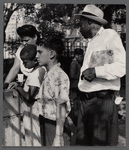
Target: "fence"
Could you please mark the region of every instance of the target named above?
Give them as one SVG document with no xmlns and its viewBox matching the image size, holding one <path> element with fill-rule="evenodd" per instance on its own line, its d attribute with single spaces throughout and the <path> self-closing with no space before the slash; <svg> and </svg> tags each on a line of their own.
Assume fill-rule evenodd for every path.
<svg viewBox="0 0 129 150">
<path fill-rule="evenodd" d="M 4 44 L 4 59 L 10 59 L 15 58 L 15 53 L 17 50 L 20 44 L 21 44 L 19 40 L 15 41 L 6 41 Z M 63 56 L 68 57 L 73 57 L 74 55 L 74 49 L 77 48 L 82 48 L 84 51 L 85 53 L 86 47 L 87 47 L 85 42 L 75 42 L 74 45 L 72 41 L 67 41 L 69 40 L 65 41 L 65 49 L 63 53 Z"/>
<path fill-rule="evenodd" d="M 63 56 L 67 57 L 67 58 L 71 57 L 70 58 L 74 57 L 74 49 L 77 48 L 82 48 L 84 50 L 84 54 L 85 52 L 87 47 L 87 43 L 85 42 L 80 42 L 78 41 L 73 44 L 73 41 L 68 41 L 68 39 L 65 43 L 65 51 L 63 52 Z"/>
<path fill-rule="evenodd" d="M 22 115 L 21 110 L 21 103 L 17 92 L 13 93 L 13 90 L 9 91 L 5 91 L 3 94 L 3 126 L 2 133 L 2 146 L 23 146 L 25 145 L 24 140 L 24 134 L 23 127 L 21 119 Z"/>
<path fill-rule="evenodd" d="M 63 53 L 63 57 L 61 61 L 62 64 L 65 72 L 68 74 L 69 74 L 69 68 L 71 61 L 74 56 L 74 49 L 77 48 L 82 48 L 84 51 L 85 53 L 87 45 L 85 42 L 75 42 L 73 45 L 73 41 L 66 40 L 65 43 L 65 49 Z M 3 67 L 4 73 L 4 77 L 5 79 L 6 75 L 9 71 L 13 64 L 15 56 L 15 54 L 18 48 L 21 43 L 20 44 L 20 40 L 15 41 L 11 40 L 13 41 L 9 40 L 11 41 L 6 41 L 4 44 L 4 69 Z"/>
</svg>

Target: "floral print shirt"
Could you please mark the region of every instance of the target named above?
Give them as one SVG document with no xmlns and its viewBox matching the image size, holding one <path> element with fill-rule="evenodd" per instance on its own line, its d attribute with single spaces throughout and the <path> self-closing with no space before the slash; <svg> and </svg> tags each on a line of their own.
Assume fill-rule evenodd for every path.
<svg viewBox="0 0 129 150">
<path fill-rule="evenodd" d="M 69 94 L 69 88 L 70 84 L 69 79 L 67 75 L 60 67 L 60 63 L 58 63 L 49 70 L 49 72 L 47 72 L 43 83 L 40 89 L 39 93 L 40 101 L 42 104 L 42 112 L 44 117 L 47 118 L 51 120 L 56 120 L 56 110 L 57 104 L 58 104 L 66 103 L 66 109 L 67 115 L 71 109 L 70 105 Z"/>
</svg>

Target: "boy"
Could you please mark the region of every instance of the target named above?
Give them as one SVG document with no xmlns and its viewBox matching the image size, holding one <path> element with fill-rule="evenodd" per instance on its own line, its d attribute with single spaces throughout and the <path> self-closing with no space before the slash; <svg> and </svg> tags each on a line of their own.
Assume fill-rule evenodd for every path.
<svg viewBox="0 0 129 150">
<path fill-rule="evenodd" d="M 45 72 L 45 68 L 43 67 L 39 67 L 37 62 L 36 60 L 37 48 L 35 45 L 27 44 L 22 50 L 20 54 L 20 56 L 22 60 L 25 67 L 29 69 L 33 68 L 34 69 L 30 72 L 24 85 L 24 88 L 17 86 L 19 87 L 15 87 L 15 88 L 19 93 L 22 97 L 22 99 L 24 102 L 22 103 L 23 115 L 23 122 L 25 133 L 25 142 L 26 146 L 41 146 L 41 137 L 40 133 L 39 116 L 41 108 L 41 104 L 39 102 L 37 98 L 37 95 L 39 91 L 39 89 L 43 81 Z"/>
<path fill-rule="evenodd" d="M 42 87 L 40 90 L 40 97 L 43 105 L 42 109 L 43 113 L 43 119 L 44 119 L 43 123 L 45 124 L 43 129 L 44 131 L 43 138 L 44 136 L 44 145 L 47 146 L 60 146 L 69 145 L 69 138 L 68 134 L 64 132 L 64 124 L 66 117 L 68 114 L 70 110 L 69 91 L 69 85 L 70 87 L 69 79 L 65 72 L 60 68 L 60 64 L 58 60 L 61 54 L 64 49 L 64 45 L 60 37 L 56 35 L 51 35 L 51 37 L 48 37 L 45 41 L 41 41 L 39 42 L 39 46 L 37 48 L 37 59 L 40 66 L 45 66 L 47 71 L 47 74 L 42 85 Z"/>
</svg>

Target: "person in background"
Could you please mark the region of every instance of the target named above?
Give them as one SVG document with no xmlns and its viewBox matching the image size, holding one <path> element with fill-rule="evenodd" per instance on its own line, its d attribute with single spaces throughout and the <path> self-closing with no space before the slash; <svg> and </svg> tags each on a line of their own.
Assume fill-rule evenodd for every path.
<svg viewBox="0 0 129 150">
<path fill-rule="evenodd" d="M 71 109 L 70 107 L 69 92 L 70 83 L 67 74 L 62 70 L 60 66 L 60 62 L 58 62 L 58 60 L 62 53 L 64 49 L 64 44 L 62 40 L 62 37 L 55 35 L 50 36 L 52 37 L 48 37 L 43 41 L 42 39 L 39 43 L 39 45 L 37 48 L 37 59 L 40 66 L 45 66 L 47 71 L 47 74 L 42 85 L 40 89 L 39 96 L 41 100 L 43 113 L 41 117 L 44 125 L 43 126 L 43 136 L 44 146 L 65 146 L 69 145 L 69 141 L 70 139 L 64 127 L 64 125 L 66 118 L 68 114 Z"/>
<path fill-rule="evenodd" d="M 16 54 L 15 58 L 14 63 L 8 74 L 5 79 L 3 86 L 3 89 L 5 89 L 13 87 L 15 84 L 16 83 L 12 81 L 14 81 L 16 77 L 20 70 L 25 76 L 28 76 L 28 73 L 32 71 L 32 69 L 25 68 L 22 61 L 20 57 L 20 53 L 25 44 L 32 44 L 36 45 L 39 40 L 40 36 L 39 33 L 33 25 L 24 25 L 22 26 L 17 28 L 17 34 L 20 36 L 22 44 L 21 44 L 16 53 Z"/>
<path fill-rule="evenodd" d="M 82 65 L 83 57 L 84 53 L 83 55 L 83 49 L 79 48 L 76 48 L 74 51 L 74 58 L 71 63 L 70 66 L 70 75 L 69 73 L 70 81 L 70 97 L 71 105 L 73 108 L 74 109 L 75 104 L 76 106 L 76 100 L 77 100 L 79 99 L 80 91 L 78 88 L 78 84 L 80 75 L 80 70 Z"/>
<path fill-rule="evenodd" d="M 118 114 L 116 102 L 117 94 L 120 89 L 120 78 L 124 76 L 126 72 L 126 56 L 124 48 L 120 37 L 115 30 L 111 29 L 104 29 L 104 25 L 108 22 L 103 18 L 104 14 L 102 10 L 94 5 L 88 3 L 80 14 L 76 14 L 75 17 L 80 17 L 80 31 L 84 38 L 88 40 L 87 50 L 86 51 L 81 69 L 81 71 L 78 86 L 79 90 L 83 92 L 79 107 L 79 111 L 77 129 L 77 138 L 76 143 L 77 145 L 98 146 L 117 146 L 118 142 Z"/>
<path fill-rule="evenodd" d="M 42 146 L 41 135 L 40 131 L 39 114 L 42 114 L 42 106 L 37 97 L 40 87 L 44 79 L 45 71 L 46 71 L 45 67 L 39 67 L 39 66 L 36 60 L 37 49 L 36 45 L 28 44 L 24 46 L 20 53 L 20 57 L 23 63 L 24 67 L 29 69 L 33 69 L 29 74 L 24 85 L 24 87 L 18 86 L 14 87 L 14 89 L 18 91 L 19 94 L 22 99 L 23 103 L 21 104 L 23 113 L 23 122 L 25 137 L 25 146 Z"/>
<path fill-rule="evenodd" d="M 70 71 L 69 75 L 70 79 L 70 98 L 71 108 L 72 108 L 70 112 L 68 118 L 67 116 L 68 124 L 68 125 L 71 131 L 71 145 L 75 145 L 76 139 L 76 128 L 77 124 L 78 110 L 80 97 L 81 93 L 79 89 L 78 90 L 78 85 L 80 74 L 80 70 L 82 65 L 83 59 L 84 54 L 83 49 L 79 48 L 76 48 L 74 51 L 74 57 L 70 65 Z"/>
</svg>

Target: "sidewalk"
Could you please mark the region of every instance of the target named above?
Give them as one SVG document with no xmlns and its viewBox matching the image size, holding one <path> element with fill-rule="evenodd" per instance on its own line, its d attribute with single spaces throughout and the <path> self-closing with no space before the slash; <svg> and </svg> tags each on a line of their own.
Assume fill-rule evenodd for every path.
<svg viewBox="0 0 129 150">
<path fill-rule="evenodd" d="M 116 146 L 121 147 L 126 146 L 126 130 L 125 121 L 122 120 L 118 120 L 118 125 L 119 123 L 118 128 L 118 135 L 119 133 L 118 138 L 118 145 Z"/>
</svg>

